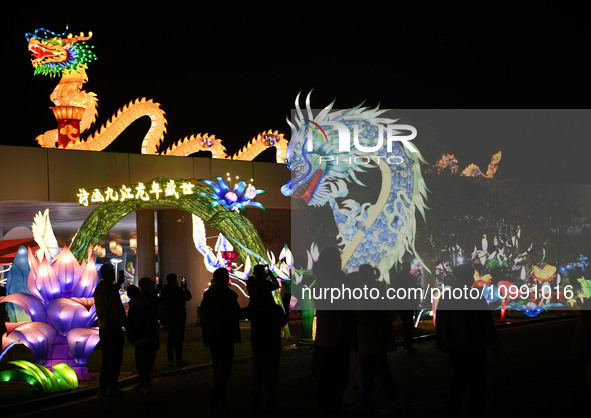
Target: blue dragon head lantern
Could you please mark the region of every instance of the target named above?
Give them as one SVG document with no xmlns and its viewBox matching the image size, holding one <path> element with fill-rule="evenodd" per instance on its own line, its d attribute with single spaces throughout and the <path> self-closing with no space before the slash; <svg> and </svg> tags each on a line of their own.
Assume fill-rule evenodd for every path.
<svg viewBox="0 0 591 418">
<path fill-rule="evenodd" d="M 288 121 L 292 129 L 292 135 L 287 152 L 287 164 L 292 173 L 292 179 L 281 188 L 284 195 L 303 199 L 307 206 L 319 207 L 329 205 L 339 232 L 337 238 L 341 252 L 342 269 L 345 273 L 356 272 L 361 264 L 369 264 L 379 270 L 381 279 L 389 282 L 389 271 L 395 263 L 401 262 L 405 253 L 411 253 L 420 260 L 415 250 L 416 212 L 425 215 L 427 189 L 421 173 L 420 163 L 424 161 L 419 151 L 410 141 L 414 137 L 400 134 L 407 130 L 415 130 L 411 125 L 400 125 L 397 121 L 382 116 L 387 110 L 377 108 L 358 107 L 342 110 L 333 110 L 333 103 L 319 111 L 313 111 L 310 106 L 310 95 L 307 96 L 305 109 L 300 109 L 298 96 L 293 120 Z M 360 173 L 378 169 L 382 184 L 371 185 L 380 189 L 377 201 L 363 202 L 364 197 L 355 196 L 350 190 L 353 183 L 367 187 L 359 178 Z"/>
</svg>

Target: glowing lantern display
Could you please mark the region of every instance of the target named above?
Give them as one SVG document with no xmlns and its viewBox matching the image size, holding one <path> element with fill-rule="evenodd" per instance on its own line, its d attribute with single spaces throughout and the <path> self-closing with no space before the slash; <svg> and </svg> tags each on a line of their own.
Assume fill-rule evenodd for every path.
<svg viewBox="0 0 591 418">
<path fill-rule="evenodd" d="M 137 250 L 137 238 L 130 238 L 129 243 L 130 248 L 135 254 Z"/>
<path fill-rule="evenodd" d="M 482 276 L 476 271 L 474 271 L 474 276 L 473 274 L 474 280 L 474 287 L 481 288 L 491 284 L 492 282 L 492 277 L 490 274 L 486 274 Z"/>
<path fill-rule="evenodd" d="M 238 255 L 236 251 L 222 251 L 221 254 L 222 258 L 226 261 L 226 267 L 229 273 L 233 272 L 232 271 L 232 262 L 237 256 Z"/>
<path fill-rule="evenodd" d="M 266 210 L 260 203 L 251 201 L 255 196 L 261 193 L 265 193 L 265 190 L 258 190 L 251 185 L 247 187 L 246 183 L 241 181 L 236 183 L 236 184 L 231 191 L 230 188 L 224 179 L 220 177 L 217 177 L 217 184 L 213 181 L 205 179 L 201 180 L 212 188 L 215 193 L 200 193 L 197 197 L 205 196 L 213 198 L 214 200 L 211 204 L 212 208 L 218 205 L 220 205 L 229 210 L 239 211 L 239 209 L 244 211 L 246 206 L 254 206 Z"/>
<path fill-rule="evenodd" d="M 78 387 L 78 379 L 76 374 L 72 368 L 64 363 L 59 363 L 54 365 L 51 370 L 43 366 L 35 364 L 22 360 L 8 362 L 10 364 L 21 368 L 19 369 L 10 369 L 0 371 L 0 382 L 21 381 L 35 387 L 44 392 L 53 392 L 74 389 Z"/>
<path fill-rule="evenodd" d="M 257 189 L 251 184 L 249 184 L 247 188 L 246 187 L 245 196 L 250 200 L 257 196 Z"/>
<path fill-rule="evenodd" d="M 70 106 L 54 106 L 52 110 L 58 124 L 58 142 L 57 146 L 64 148 L 72 141 L 80 140 L 80 122 L 83 116 L 85 109 L 84 107 Z"/>
<path fill-rule="evenodd" d="M 30 269 L 27 285 L 30 294 L 16 293 L 0 298 L 0 302 L 10 302 L 22 307 L 30 318 L 32 322 L 7 323 L 7 331 L 2 337 L 2 353 L 18 340 L 30 349 L 38 363 L 46 367 L 51 367 L 60 363 L 65 363 L 73 369 L 80 380 L 88 379 L 87 360 L 99 341 L 98 328 L 91 328 L 97 318 L 93 295 L 98 282 L 98 276 L 91 250 L 89 250 L 88 259 L 79 264 L 69 248 L 65 246 L 51 262 L 44 255 L 41 261 L 28 249 L 28 258 Z"/>
<path fill-rule="evenodd" d="M 152 122 L 150 128 L 142 141 L 141 152 L 145 154 L 155 154 L 187 156 L 199 151 L 208 151 L 215 158 L 251 161 L 258 155 L 271 147 L 276 148 L 276 160 L 279 164 L 285 160 L 286 142 L 283 134 L 276 131 L 263 131 L 232 156 L 227 155 L 222 140 L 209 133 L 188 136 L 177 141 L 167 150 L 157 150 L 166 131 L 167 121 L 159 104 L 150 99 L 143 98 L 132 101 L 125 105 L 100 128 L 81 140 L 81 136 L 94 124 L 98 115 L 98 100 L 95 92 L 87 92 L 82 86 L 88 82 L 87 68 L 97 58 L 93 51 L 94 46 L 89 44 L 93 33 L 74 35 L 68 32 L 68 26 L 62 34 L 41 27 L 26 35 L 34 73 L 54 77 L 61 77 L 50 99 L 57 105 L 53 109 L 58 121 L 58 129 L 52 129 L 36 137 L 37 142 L 44 147 L 55 148 L 57 142 L 59 147 L 71 149 L 101 151 L 117 139 L 129 123 L 144 116 L 149 116 Z M 79 113 L 77 117 L 64 117 L 68 113 Z"/>
<path fill-rule="evenodd" d="M 546 264 L 542 269 L 537 266 L 533 266 L 531 275 L 535 280 L 540 281 L 550 281 L 554 279 L 557 275 L 557 267 Z"/>
<path fill-rule="evenodd" d="M 509 304 L 510 300 L 517 296 L 516 292 L 511 293 L 512 289 L 516 289 L 515 285 L 511 281 L 503 280 L 498 282 L 499 296 L 501 299 L 501 309 L 500 320 L 502 321 L 504 320 L 508 304 Z"/>
</svg>

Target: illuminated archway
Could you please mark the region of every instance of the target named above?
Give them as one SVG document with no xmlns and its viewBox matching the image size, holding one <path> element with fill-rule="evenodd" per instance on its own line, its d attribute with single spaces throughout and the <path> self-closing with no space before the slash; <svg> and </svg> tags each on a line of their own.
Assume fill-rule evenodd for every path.
<svg viewBox="0 0 591 418">
<path fill-rule="evenodd" d="M 266 250 L 253 224 L 244 216 L 237 212 L 225 209 L 222 205 L 212 206 L 214 199 L 208 196 L 198 196 L 204 193 L 212 193 L 212 187 L 195 184 L 193 192 L 189 195 L 167 196 L 163 194 L 156 197 L 151 196 L 146 200 L 138 200 L 114 201 L 102 203 L 91 213 L 81 226 L 70 247 L 77 259 L 81 261 L 87 253 L 89 246 L 93 247 L 122 219 L 131 212 L 150 207 L 175 207 L 181 210 L 195 214 L 211 227 L 216 229 L 235 245 L 235 249 L 244 262 L 250 256 L 252 263 L 259 263 L 248 254 L 247 250 L 257 254 L 266 259 Z M 165 184 L 171 181 L 181 182 L 186 180 L 180 180 L 165 178 L 157 178 L 145 183 L 149 185 L 153 183 Z"/>
</svg>

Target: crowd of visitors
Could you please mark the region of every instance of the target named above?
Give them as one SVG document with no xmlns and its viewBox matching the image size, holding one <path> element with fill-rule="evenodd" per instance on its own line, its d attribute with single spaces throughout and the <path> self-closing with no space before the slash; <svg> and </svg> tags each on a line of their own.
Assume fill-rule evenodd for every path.
<svg viewBox="0 0 591 418">
<path fill-rule="evenodd" d="M 282 348 L 282 333 L 288 319 L 278 282 L 264 265 L 256 265 L 247 285 L 248 307 L 240 308 L 237 293 L 230 288 L 231 280 L 227 269 L 221 267 L 215 271 L 209 288 L 205 291 L 199 308 L 203 342 L 210 352 L 213 368 L 213 385 L 210 398 L 211 416 L 226 416 L 229 411 L 227 389 L 232 370 L 235 344 L 241 341 L 240 320 L 249 320 L 251 332 L 252 364 L 252 384 L 249 414 L 256 417 L 262 411 L 265 416 L 275 416 L 277 409 L 279 370 Z M 338 305 L 321 307 L 316 312 L 316 330 L 311 370 L 317 381 L 317 405 L 322 417 L 340 416 L 346 408 L 354 404 L 356 390 L 369 417 L 374 413 L 374 380 L 378 380 L 386 397 L 388 414 L 395 417 L 400 411 L 395 380 L 388 363 L 388 353 L 396 348 L 393 324 L 393 310 L 354 309 L 350 306 Z M 154 281 L 145 277 L 126 288 L 130 300 L 127 316 L 119 297 L 114 269 L 109 263 L 101 268 L 101 279 L 95 293 L 102 357 L 99 396 L 115 396 L 121 394 L 117 384 L 122 359 L 124 334 L 134 348 L 139 381 L 137 388 L 151 394 L 151 375 L 158 349 L 161 324 L 168 331 L 167 356 L 170 366 L 182 367 L 186 365 L 182 356 L 187 313 L 185 303 L 192 298 L 183 276 L 180 282 L 175 274 L 167 275 L 167 284 L 157 293 Z M 469 299 L 462 301 L 441 301 L 436 322 L 437 347 L 449 356 L 452 378 L 447 408 L 450 416 L 460 416 L 464 396 L 468 405 L 468 413 L 474 413 L 478 407 L 474 390 L 482 391 L 486 386 L 485 350 L 488 346 L 498 355 L 500 347 L 490 311 L 478 305 L 486 301 Z M 321 253 L 313 271 L 317 287 L 328 287 L 348 281 L 379 288 L 385 286 L 379 279 L 379 271 L 369 265 L 361 265 L 357 272 L 346 275 L 341 269 L 340 253 L 336 248 L 328 247 Z M 408 354 L 417 351 L 411 341 L 418 301 L 408 301 L 397 309 L 403 325 L 403 348 Z M 390 272 L 396 287 L 411 288 L 416 285 L 408 263 L 403 263 L 399 270 Z M 455 287 L 470 287 L 473 283 L 473 267 L 466 263 L 454 269 Z M 480 367 L 472 367 L 478 360 Z"/>
</svg>

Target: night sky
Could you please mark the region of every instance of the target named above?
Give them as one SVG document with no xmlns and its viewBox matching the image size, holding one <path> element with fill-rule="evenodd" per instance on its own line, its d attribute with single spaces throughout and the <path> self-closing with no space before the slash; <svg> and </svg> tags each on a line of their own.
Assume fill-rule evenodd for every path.
<svg viewBox="0 0 591 418">
<path fill-rule="evenodd" d="M 9 127 L 0 142 L 7 145 L 37 146 L 34 137 L 55 126 L 49 96 L 58 80 L 33 74 L 24 33 L 43 27 L 61 33 L 68 23 L 71 33 L 94 31 L 91 41 L 99 58 L 87 70 L 90 81 L 85 87 L 98 95 L 100 126 L 121 106 L 137 97 L 153 98 L 167 112 L 168 128 L 165 147 L 186 135 L 208 132 L 222 138 L 230 155 L 262 130 L 277 129 L 289 136 L 288 116 L 298 93 L 312 91 L 312 108 L 323 108 L 336 98 L 335 108 L 346 108 L 361 104 L 397 109 L 422 108 L 587 108 L 591 91 L 589 57 L 591 42 L 587 15 L 566 2 L 541 2 L 532 7 L 509 5 L 432 6 L 423 2 L 416 6 L 389 3 L 374 5 L 334 2 L 320 6 L 313 2 L 299 1 L 280 8 L 275 3 L 235 6 L 226 2 L 204 5 L 198 2 L 187 4 L 141 2 L 134 9 L 125 2 L 125 11 L 113 6 L 59 2 L 64 9 L 56 10 L 58 2 L 16 4 L 10 13 L 3 13 L 4 122 Z M 510 140 L 500 137 L 496 143 L 447 137 L 421 141 L 420 135 L 416 141 L 427 160 L 432 163 L 444 152 L 456 153 L 462 167 L 473 161 L 485 169 L 493 153 L 503 150 L 499 177 L 525 177 L 581 183 L 591 183 L 591 170 L 587 162 L 591 149 L 590 142 L 567 137 L 541 142 L 533 138 Z M 137 153 L 150 122 L 145 118 L 136 122 L 106 150 Z"/>
</svg>

